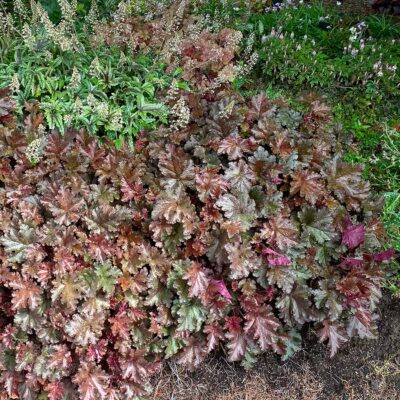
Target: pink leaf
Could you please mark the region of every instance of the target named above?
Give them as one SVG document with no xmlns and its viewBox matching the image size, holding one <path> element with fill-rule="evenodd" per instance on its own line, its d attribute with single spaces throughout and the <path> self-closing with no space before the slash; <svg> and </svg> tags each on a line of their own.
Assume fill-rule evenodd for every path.
<svg viewBox="0 0 400 400">
<path fill-rule="evenodd" d="M 349 221 L 348 221 L 347 225 L 343 233 L 342 242 L 342 244 L 345 244 L 349 249 L 353 249 L 357 247 L 362 243 L 363 243 L 365 236 L 365 228 L 364 224 L 354 225 Z"/>
<path fill-rule="evenodd" d="M 353 258 L 345 258 L 339 265 L 339 266 L 347 268 L 357 268 L 362 266 L 364 262 L 364 260 L 363 259 Z"/>
<path fill-rule="evenodd" d="M 377 262 L 380 262 L 387 261 L 397 256 L 394 249 L 389 249 L 384 252 L 376 254 L 373 254 L 373 260 Z"/>
<path fill-rule="evenodd" d="M 286 266 L 290 265 L 291 261 L 289 258 L 281 254 L 280 254 L 269 248 L 265 249 L 264 249 L 262 253 L 267 256 L 268 263 L 271 265 L 276 266 Z"/>
<path fill-rule="evenodd" d="M 226 286 L 223 280 L 217 281 L 218 280 L 213 280 L 213 285 L 214 283 L 217 288 L 219 293 L 226 299 L 227 299 L 230 303 L 233 299 Z"/>
</svg>

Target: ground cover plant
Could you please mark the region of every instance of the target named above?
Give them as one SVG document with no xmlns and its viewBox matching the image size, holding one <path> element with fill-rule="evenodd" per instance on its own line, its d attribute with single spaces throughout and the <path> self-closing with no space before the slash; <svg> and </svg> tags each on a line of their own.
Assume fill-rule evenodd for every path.
<svg viewBox="0 0 400 400">
<path fill-rule="evenodd" d="M 354 336 L 373 338 L 375 334 L 375 312 L 384 275 L 382 263 L 392 258 L 394 251 L 383 251 L 380 241 L 384 234 L 379 217 L 381 203 L 362 179 L 360 167 L 340 162 L 341 147 L 327 106 L 315 101 L 305 116 L 291 110 L 283 100 L 272 102 L 262 93 L 247 103 L 223 90 L 206 99 L 189 96 L 194 112 L 186 128 L 176 132 L 163 128 L 138 138 L 134 153 L 128 148 L 99 147 L 95 138 L 75 131 L 51 134 L 33 163 L 25 129 L 38 129 L 36 112 L 26 117 L 27 126 L 19 128 L 8 114 L 14 103 L 6 97 L 2 97 L 1 162 L 1 268 L 2 378 L 7 397 L 31 398 L 46 392 L 49 398 L 67 398 L 79 392 L 82 398 L 129 398 L 147 393 L 143 384 L 158 371 L 162 357 L 174 357 L 189 369 L 198 366 L 210 352 L 224 344 L 230 360 L 250 366 L 258 352 L 271 350 L 287 358 L 301 347 L 300 328 L 306 323 L 314 323 L 321 341 L 327 341 L 332 357 L 343 342 Z"/>
</svg>

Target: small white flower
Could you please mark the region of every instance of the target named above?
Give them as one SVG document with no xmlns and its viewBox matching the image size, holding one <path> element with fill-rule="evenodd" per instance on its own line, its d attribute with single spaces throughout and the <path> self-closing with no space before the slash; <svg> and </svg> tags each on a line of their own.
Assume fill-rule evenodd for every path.
<svg viewBox="0 0 400 400">
<path fill-rule="evenodd" d="M 70 81 L 68 85 L 68 88 L 72 90 L 74 90 L 78 88 L 81 82 L 81 76 L 76 66 L 74 66 L 73 69 Z"/>
<path fill-rule="evenodd" d="M 11 92 L 13 93 L 17 93 L 20 89 L 20 83 L 18 75 L 18 73 L 14 73 L 13 77 L 12 75 L 11 83 L 9 87 Z"/>
</svg>

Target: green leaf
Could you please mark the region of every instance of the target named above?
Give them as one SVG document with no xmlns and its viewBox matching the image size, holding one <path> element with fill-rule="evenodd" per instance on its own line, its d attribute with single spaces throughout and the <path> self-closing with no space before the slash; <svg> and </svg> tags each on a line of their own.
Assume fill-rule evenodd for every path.
<svg viewBox="0 0 400 400">
<path fill-rule="evenodd" d="M 320 289 L 313 290 L 315 301 L 316 306 L 320 309 L 327 308 L 332 321 L 339 318 L 342 313 L 343 309 L 342 302 L 339 298 L 339 293 L 333 284 L 330 285 L 328 280 L 324 280 L 319 282 Z"/>
<path fill-rule="evenodd" d="M 330 241 L 336 238 L 337 236 L 334 229 L 332 216 L 328 209 L 324 208 L 319 210 L 309 207 L 298 213 L 300 222 L 302 223 L 303 233 L 302 238 L 311 242 L 315 241 L 320 244 L 322 244 L 327 241 Z"/>
<path fill-rule="evenodd" d="M 264 33 L 264 25 L 262 21 L 260 20 L 259 19 L 258 28 L 258 32 L 260 36 Z"/>
<path fill-rule="evenodd" d="M 184 346 L 184 342 L 181 339 L 174 337 L 173 333 L 171 333 L 166 341 L 166 344 L 165 355 L 167 359 L 178 353 L 179 350 Z"/>
<path fill-rule="evenodd" d="M 250 370 L 254 365 L 257 361 L 257 358 L 260 353 L 261 355 L 261 349 L 257 346 L 253 346 L 251 347 L 247 347 L 244 356 L 243 361 L 242 359 L 241 364 L 245 370 Z"/>
<path fill-rule="evenodd" d="M 96 266 L 95 270 L 95 274 L 97 278 L 97 285 L 107 293 L 111 293 L 113 291 L 118 277 L 122 274 L 120 270 L 109 263 L 103 263 L 105 264 L 100 264 Z"/>
<path fill-rule="evenodd" d="M 178 330 L 183 331 L 187 330 L 192 331 L 200 331 L 203 323 L 206 320 L 207 310 L 197 302 L 195 303 L 187 303 L 181 304 L 177 312 L 179 316 L 178 320 L 179 324 L 178 326 Z"/>
<path fill-rule="evenodd" d="M 180 298 L 185 299 L 189 298 L 188 294 L 189 288 L 186 280 L 183 279 L 187 269 L 191 265 L 190 261 L 184 261 L 180 260 L 173 264 L 173 268 L 169 274 L 167 280 L 167 284 L 168 288 L 172 288 L 176 290 Z"/>
<path fill-rule="evenodd" d="M 292 328 L 289 332 L 288 338 L 285 342 L 285 353 L 281 359 L 285 361 L 292 357 L 295 353 L 301 350 L 302 343 L 302 339 L 300 334 L 297 330 L 293 329 Z"/>
<path fill-rule="evenodd" d="M 3 364 L 7 371 L 14 371 L 16 363 L 16 357 L 15 350 L 10 349 L 6 349 L 0 353 L 1 360 L 1 364 Z"/>
</svg>

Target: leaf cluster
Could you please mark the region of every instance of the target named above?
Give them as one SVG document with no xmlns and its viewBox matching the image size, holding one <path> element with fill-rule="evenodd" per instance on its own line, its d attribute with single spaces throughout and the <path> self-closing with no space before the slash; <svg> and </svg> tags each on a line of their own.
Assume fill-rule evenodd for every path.
<svg viewBox="0 0 400 400">
<path fill-rule="evenodd" d="M 395 252 L 380 250 L 383 231 L 379 215 L 381 201 L 370 194 L 368 184 L 361 178 L 362 167 L 341 162 L 342 148 L 327 105 L 314 100 L 306 116 L 292 110 L 282 99 L 270 100 L 263 93 L 248 101 L 221 90 L 211 95 L 188 95 L 191 115 L 188 127 L 172 133 L 165 127 L 138 137 L 133 153 L 126 144 L 119 151 L 110 142 L 100 146 L 95 138 L 82 131 L 67 130 L 63 136 L 54 131 L 47 139 L 40 162 L 32 164 L 27 156 L 28 144 L 24 130 L 35 126 L 17 126 L 10 113 L 14 105 L 4 94 L 0 101 L 0 317 L 0 380 L 9 398 L 33 398 L 41 393 L 55 400 L 80 396 L 86 399 L 130 399 L 146 393 L 146 383 L 159 369 L 161 360 L 172 357 L 189 369 L 198 366 L 213 351 L 225 346 L 231 361 L 241 361 L 248 368 L 260 351 L 272 351 L 287 358 L 301 347 L 301 328 L 311 322 L 323 341 L 328 341 L 332 356 L 351 336 L 374 338 L 376 327 L 376 309 L 384 276 L 383 265 Z"/>
<path fill-rule="evenodd" d="M 187 82 L 191 89 L 204 91 L 213 89 L 224 83 L 233 81 L 240 71 L 241 66 L 237 57 L 240 47 L 242 36 L 241 32 L 232 29 L 220 27 L 214 31 L 209 27 L 204 19 L 193 14 L 189 2 L 178 2 L 166 10 L 164 14 L 146 22 L 141 17 L 133 17 L 129 15 L 96 27 L 92 42 L 94 46 L 106 44 L 123 48 L 130 48 L 137 52 L 155 52 L 168 66 L 166 72 L 172 74 L 177 68 L 182 74 L 182 78 Z"/>
</svg>

